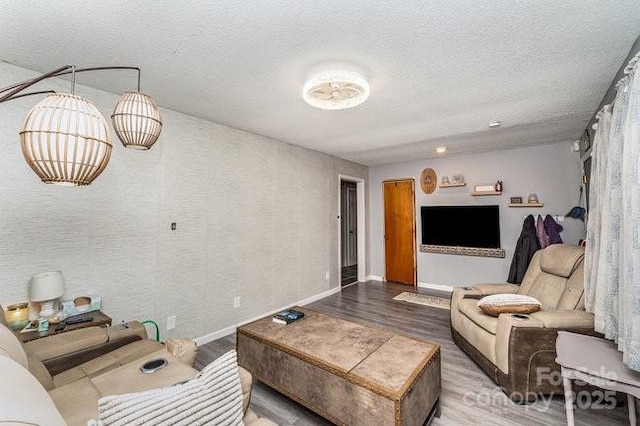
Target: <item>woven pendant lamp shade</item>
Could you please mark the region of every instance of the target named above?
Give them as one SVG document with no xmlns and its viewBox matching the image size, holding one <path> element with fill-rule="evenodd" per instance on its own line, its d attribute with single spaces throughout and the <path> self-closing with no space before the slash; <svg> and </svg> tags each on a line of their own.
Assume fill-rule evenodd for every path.
<svg viewBox="0 0 640 426">
<path fill-rule="evenodd" d="M 158 108 L 154 101 L 150 96 L 137 92 L 125 92 L 121 97 L 115 107 L 112 117 L 113 126 L 118 137 L 125 147 L 140 150 L 148 150 L 157 140 L 161 132 L 162 124 L 160 113 Z"/>
<path fill-rule="evenodd" d="M 21 148 L 26 161 L 43 182 L 69 186 L 88 185 L 102 172 L 108 163 L 112 148 L 110 141 L 107 122 L 92 102 L 83 97 L 61 93 L 56 93 L 50 95 L 33 107 L 24 119 L 20 132 Z"/>
</svg>

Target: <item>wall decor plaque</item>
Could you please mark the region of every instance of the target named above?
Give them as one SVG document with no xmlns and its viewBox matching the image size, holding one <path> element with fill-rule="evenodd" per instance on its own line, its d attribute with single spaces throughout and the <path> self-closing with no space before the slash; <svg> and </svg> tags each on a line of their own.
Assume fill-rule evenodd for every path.
<svg viewBox="0 0 640 426">
<path fill-rule="evenodd" d="M 420 181 L 421 186 L 424 193 L 429 194 L 433 193 L 437 187 L 437 176 L 435 171 L 431 168 L 425 168 L 422 172 L 421 176 Z"/>
</svg>

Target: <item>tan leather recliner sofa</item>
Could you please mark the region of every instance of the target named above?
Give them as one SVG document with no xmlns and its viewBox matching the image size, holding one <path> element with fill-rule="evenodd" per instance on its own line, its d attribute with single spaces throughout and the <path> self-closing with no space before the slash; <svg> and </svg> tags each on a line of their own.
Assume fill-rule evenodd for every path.
<svg viewBox="0 0 640 426">
<path fill-rule="evenodd" d="M 502 283 L 498 284 L 479 284 L 469 288 L 458 287 L 453 291 L 451 303 L 451 331 L 454 342 L 476 362 L 513 401 L 520 403 L 531 402 L 540 394 L 563 393 L 560 368 L 555 362 L 555 344 L 558 330 L 566 330 L 586 334 L 594 334 L 594 316 L 584 311 L 583 288 L 584 273 L 583 268 L 584 248 L 562 244 L 556 244 L 536 252 L 520 285 Z M 543 304 L 541 310 L 527 315 L 527 319 L 521 320 L 511 314 L 503 313 L 496 317 L 485 314 L 477 305 L 478 300 L 484 296 L 502 293 L 515 293 L 534 297 Z"/>
<path fill-rule="evenodd" d="M 199 373 L 192 366 L 196 354 L 195 346 L 188 341 L 169 341 L 166 346 L 151 339 L 139 339 L 85 362 L 75 361 L 74 353 L 80 353 L 87 358 L 87 350 L 102 345 L 100 336 L 107 334 L 116 341 L 120 336 L 115 330 L 93 327 L 51 336 L 22 344 L 13 332 L 5 326 L 3 315 L 0 311 L 0 376 L 2 380 L 0 387 L 0 424 L 65 425 L 86 425 L 88 420 L 98 418 L 98 399 L 103 396 L 135 392 L 168 386 L 194 378 Z M 252 377 L 246 370 L 239 368 L 239 372 L 243 395 L 244 423 L 250 426 L 262 426 L 275 425 L 271 421 L 259 418 L 248 408 L 251 391 Z M 169 361 L 167 366 L 151 374 L 141 373 L 140 368 L 145 361 L 163 357 Z M 144 328 L 138 323 L 133 323 L 131 328 L 125 335 L 138 334 L 141 338 Z M 53 374 L 45 367 L 50 359 L 58 359 L 53 364 L 57 372 Z M 60 359 L 69 360 L 68 369 L 64 370 Z"/>
</svg>

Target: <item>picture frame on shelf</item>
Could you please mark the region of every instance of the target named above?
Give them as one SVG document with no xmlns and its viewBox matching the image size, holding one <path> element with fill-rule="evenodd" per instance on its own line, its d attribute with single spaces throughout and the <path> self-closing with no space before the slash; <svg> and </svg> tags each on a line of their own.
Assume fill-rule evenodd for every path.
<svg viewBox="0 0 640 426">
<path fill-rule="evenodd" d="M 513 204 L 522 204 L 523 201 L 522 197 L 510 197 L 510 203 Z"/>
</svg>

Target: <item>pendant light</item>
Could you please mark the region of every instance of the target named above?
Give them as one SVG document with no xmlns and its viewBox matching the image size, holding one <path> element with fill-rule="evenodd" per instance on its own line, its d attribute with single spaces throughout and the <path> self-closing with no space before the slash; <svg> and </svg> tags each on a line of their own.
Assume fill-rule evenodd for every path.
<svg viewBox="0 0 640 426">
<path fill-rule="evenodd" d="M 112 148 L 109 135 L 107 122 L 94 105 L 88 99 L 70 94 L 56 93 L 48 96 L 32 108 L 25 118 L 19 134 L 23 156 L 28 164 L 43 182 L 69 186 L 88 185 L 101 174 L 108 163 Z"/>
<path fill-rule="evenodd" d="M 112 149 L 109 127 L 106 120 L 90 100 L 74 94 L 76 72 L 80 72 L 117 69 L 136 70 L 138 74 L 138 92 L 125 92 L 116 105 L 112 117 L 114 129 L 125 147 L 142 150 L 147 150 L 156 142 L 161 132 L 162 124 L 159 109 L 151 97 L 140 92 L 140 69 L 135 67 L 101 67 L 80 69 L 67 65 L 30 80 L 15 84 L 0 91 L 0 103 L 25 96 L 46 93 L 50 93 L 47 97 L 32 108 L 24 119 L 19 133 L 23 155 L 27 163 L 43 182 L 60 185 L 71 186 L 88 185 L 102 173 L 109 161 Z M 57 77 L 72 73 L 71 94 L 50 91 L 42 91 L 23 94 L 18 93 L 42 80 L 52 77 Z"/>
<path fill-rule="evenodd" d="M 124 93 L 115 106 L 112 116 L 112 123 L 117 136 L 126 148 L 141 150 L 148 150 L 157 140 L 161 132 L 162 124 L 160 113 L 158 108 L 151 97 L 139 92 L 128 92 Z"/>
</svg>

